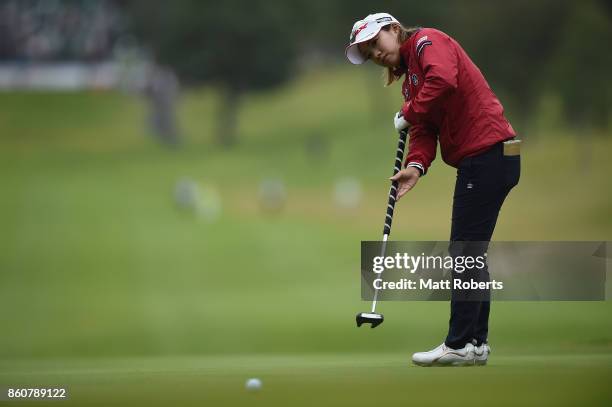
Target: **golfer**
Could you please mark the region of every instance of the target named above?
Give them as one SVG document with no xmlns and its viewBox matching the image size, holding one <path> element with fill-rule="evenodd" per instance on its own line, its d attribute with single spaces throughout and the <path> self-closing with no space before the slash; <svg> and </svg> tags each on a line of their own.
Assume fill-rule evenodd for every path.
<svg viewBox="0 0 612 407">
<path fill-rule="evenodd" d="M 355 22 L 345 54 L 352 64 L 361 64 L 369 60 L 385 68 L 387 86 L 403 77 L 402 94 L 405 101 L 393 119 L 396 130 L 409 129 L 408 153 L 403 168 L 391 179 L 399 181 L 398 199 L 413 189 L 422 177 L 426 175 L 435 156 L 438 142 L 443 160 L 457 171 L 453 200 L 450 251 L 456 242 L 484 242 L 476 245 L 481 254 L 485 251 L 492 236 L 501 207 L 510 190 L 518 183 L 520 175 L 520 141 L 515 140 L 515 132 L 503 113 L 503 107 L 478 68 L 457 41 L 441 31 L 430 28 L 405 28 L 389 13 L 377 13 Z M 486 364 L 490 351 L 487 340 L 490 308 L 489 293 L 476 300 L 452 290 L 448 333 L 443 343 L 430 351 L 415 353 L 412 358 L 414 363 L 422 366 L 441 365 L 453 366 Z M 488 280 L 486 267 L 482 275 Z M 467 246 L 461 245 L 459 251 Z"/>
</svg>

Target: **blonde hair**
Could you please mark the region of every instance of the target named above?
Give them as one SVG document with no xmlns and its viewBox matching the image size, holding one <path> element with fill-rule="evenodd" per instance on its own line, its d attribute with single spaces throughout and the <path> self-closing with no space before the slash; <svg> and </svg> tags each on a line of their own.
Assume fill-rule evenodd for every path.
<svg viewBox="0 0 612 407">
<path fill-rule="evenodd" d="M 393 23 L 382 28 L 382 29 L 389 30 L 393 26 L 398 26 L 400 31 L 398 37 L 398 42 L 400 46 L 411 37 L 414 33 L 418 31 L 421 27 L 415 27 L 405 28 L 402 24 L 398 23 Z M 389 86 L 394 82 L 400 79 L 402 75 L 397 75 L 395 69 L 390 67 L 386 67 L 383 71 L 383 77 L 385 81 L 385 87 Z"/>
</svg>

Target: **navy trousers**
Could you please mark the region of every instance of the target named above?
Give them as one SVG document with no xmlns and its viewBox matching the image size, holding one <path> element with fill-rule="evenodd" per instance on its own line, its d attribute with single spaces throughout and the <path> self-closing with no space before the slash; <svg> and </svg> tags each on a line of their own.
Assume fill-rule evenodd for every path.
<svg viewBox="0 0 612 407">
<path fill-rule="evenodd" d="M 487 249 L 493 233 L 501 207 L 510 190 L 517 185 L 520 177 L 520 155 L 507 156 L 503 154 L 503 142 L 499 142 L 485 152 L 463 159 L 458 167 L 453 200 L 450 252 L 454 244 L 459 247 L 460 255 L 482 255 Z M 451 311 L 448 334 L 444 344 L 458 350 L 474 340 L 478 346 L 487 341 L 490 306 L 490 291 L 483 296 L 482 290 L 469 300 L 469 292 L 452 290 Z M 479 273 L 481 281 L 489 281 L 488 266 Z M 461 277 L 466 277 L 465 272 Z"/>
</svg>

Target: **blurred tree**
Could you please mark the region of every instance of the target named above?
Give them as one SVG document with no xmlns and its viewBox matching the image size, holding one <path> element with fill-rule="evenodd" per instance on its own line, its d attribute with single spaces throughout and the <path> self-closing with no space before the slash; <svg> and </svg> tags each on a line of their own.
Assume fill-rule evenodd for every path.
<svg viewBox="0 0 612 407">
<path fill-rule="evenodd" d="M 571 15 L 562 27 L 559 40 L 559 45 L 549 63 L 547 86 L 551 91 L 560 94 L 565 114 L 568 121 L 578 127 L 585 128 L 603 128 L 607 126 L 612 112 L 612 82 L 609 78 L 612 64 L 612 55 L 608 48 L 612 42 L 612 18 L 604 2 L 593 0 L 587 0 L 573 4 Z"/>
<path fill-rule="evenodd" d="M 224 146 L 232 145 L 236 139 L 237 114 L 241 97 L 245 92 L 269 88 L 282 84 L 290 77 L 298 50 L 295 45 L 296 29 L 290 18 L 295 15 L 290 8 L 291 4 L 278 0 L 252 0 L 247 5 L 238 0 L 210 1 L 192 0 L 156 1 L 135 0 L 123 2 L 134 31 L 150 48 L 156 62 L 171 67 L 186 85 L 211 84 L 219 90 L 219 110 L 217 116 L 217 139 Z"/>
</svg>

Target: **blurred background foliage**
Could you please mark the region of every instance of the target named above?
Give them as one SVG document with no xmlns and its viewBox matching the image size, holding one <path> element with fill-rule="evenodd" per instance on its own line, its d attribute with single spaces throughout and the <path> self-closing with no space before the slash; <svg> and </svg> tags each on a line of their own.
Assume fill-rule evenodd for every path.
<svg viewBox="0 0 612 407">
<path fill-rule="evenodd" d="M 606 50 L 612 39 L 612 5 L 607 0 L 552 0 L 497 2 L 478 0 L 456 1 L 380 1 L 375 4 L 364 0 L 311 1 L 305 0 L 283 1 L 278 0 L 242 2 L 238 0 L 214 1 L 179 0 L 170 2 L 159 0 L 147 1 L 139 0 L 75 1 L 1 0 L 0 5 L 0 61 L 17 61 L 24 64 L 57 60 L 96 61 L 115 58 L 124 49 L 136 50 L 148 60 L 174 72 L 185 89 L 204 85 L 216 89 L 219 102 L 215 134 L 219 143 L 230 147 L 237 139 L 237 117 L 244 95 L 282 85 L 308 71 L 324 70 L 337 65 L 352 69 L 363 69 L 347 66 L 343 51 L 353 22 L 372 12 L 385 11 L 392 13 L 406 26 L 422 26 L 439 28 L 459 40 L 501 98 L 514 125 L 521 135 L 537 136 L 537 127 L 543 120 L 554 121 L 550 125 L 610 134 L 612 87 L 608 72 L 612 62 L 612 54 Z"/>
<path fill-rule="evenodd" d="M 238 1 L 208 2 L 182 0 L 173 2 L 125 2 L 126 15 L 143 42 L 149 45 L 160 62 L 171 65 L 183 79 L 222 84 L 224 88 L 240 92 L 277 85 L 298 72 L 295 68 L 323 61 L 328 64 L 346 64 L 343 53 L 352 23 L 370 13 L 383 10 L 392 13 L 406 26 L 436 27 L 457 38 L 484 73 L 496 91 L 500 93 L 521 133 L 525 132 L 540 113 L 538 106 L 546 96 L 560 101 L 561 116 L 566 124 L 582 128 L 609 129 L 612 92 L 608 69 L 612 64 L 612 54 L 605 50 L 612 40 L 612 10 L 609 2 L 601 0 L 572 1 L 566 0 L 552 0 L 496 2 L 478 0 L 413 2 L 381 1 L 375 4 L 376 11 L 370 1 L 278 1 L 250 2 L 248 7 Z"/>
</svg>

